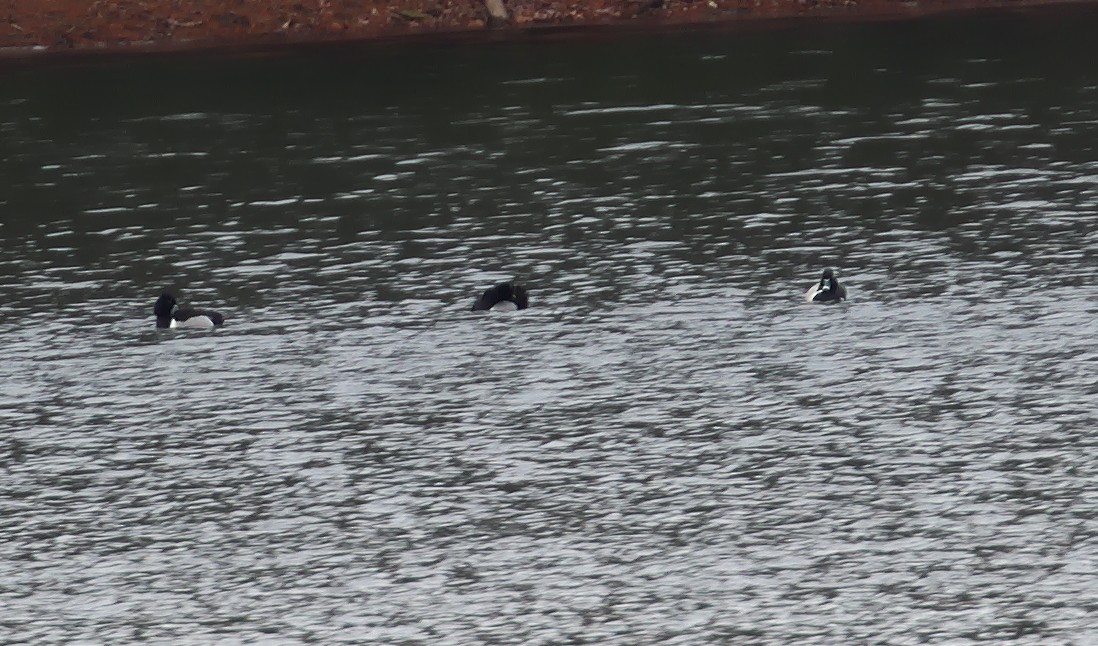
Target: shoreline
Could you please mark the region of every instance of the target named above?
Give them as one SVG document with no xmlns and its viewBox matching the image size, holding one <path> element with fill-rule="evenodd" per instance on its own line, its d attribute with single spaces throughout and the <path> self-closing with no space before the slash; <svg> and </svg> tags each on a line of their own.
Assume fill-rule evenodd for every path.
<svg viewBox="0 0 1098 646">
<path fill-rule="evenodd" d="M 408 0 L 400 4 L 385 0 L 275 0 L 259 3 L 230 0 L 195 0 L 182 11 L 174 0 L 9 0 L 6 15 L 0 10 L 0 60 L 40 59 L 95 54 L 130 56 L 139 54 L 263 50 L 315 45 L 375 42 L 469 42 L 545 37 L 567 37 L 678 27 L 732 27 L 771 24 L 792 21 L 841 21 L 902 20 L 946 13 L 996 11 L 1097 5 L 1093 0 L 594 0 L 576 8 L 573 3 L 538 0 L 507 0 L 508 20 L 493 20 L 481 0 Z"/>
</svg>

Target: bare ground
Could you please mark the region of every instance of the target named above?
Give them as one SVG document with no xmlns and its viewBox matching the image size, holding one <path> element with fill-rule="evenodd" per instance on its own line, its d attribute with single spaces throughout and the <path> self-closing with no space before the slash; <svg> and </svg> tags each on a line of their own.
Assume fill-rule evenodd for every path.
<svg viewBox="0 0 1098 646">
<path fill-rule="evenodd" d="M 303 42 L 381 38 L 418 33 L 471 33 L 488 29 L 521 30 L 542 26 L 634 25 L 737 21 L 806 16 L 833 17 L 883 17 L 962 9 L 1015 7 L 1059 3 L 1064 0 L 591 0 L 583 1 L 537 0 L 503 0 L 508 15 L 505 20 L 492 19 L 483 0 L 0 0 L 0 51 L 13 56 L 37 51 L 82 50 L 176 49 L 256 44 L 284 41 Z"/>
</svg>

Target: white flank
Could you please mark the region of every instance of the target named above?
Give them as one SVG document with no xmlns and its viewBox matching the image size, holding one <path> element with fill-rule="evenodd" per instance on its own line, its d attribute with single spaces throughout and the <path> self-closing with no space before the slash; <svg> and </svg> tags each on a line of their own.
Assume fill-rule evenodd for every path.
<svg viewBox="0 0 1098 646">
<path fill-rule="evenodd" d="M 215 327 L 214 322 L 208 317 L 203 315 L 191 317 L 183 321 L 172 318 L 170 326 L 172 328 L 189 328 L 206 329 Z"/>
<path fill-rule="evenodd" d="M 517 305 L 513 302 L 509 301 L 501 301 L 490 307 L 491 311 L 514 311 L 518 309 Z"/>
</svg>

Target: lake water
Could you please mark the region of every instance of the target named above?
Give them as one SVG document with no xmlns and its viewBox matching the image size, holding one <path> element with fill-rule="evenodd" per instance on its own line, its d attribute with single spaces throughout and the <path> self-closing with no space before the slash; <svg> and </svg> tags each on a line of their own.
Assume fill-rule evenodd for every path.
<svg viewBox="0 0 1098 646">
<path fill-rule="evenodd" d="M 457 44 L 337 46 L 282 53 L 5 63 L 0 75 L 0 643 L 41 644 L 951 644 L 1098 644 L 1098 43 L 1095 5 L 1064 12 L 981 14 L 889 23 L 796 23 L 759 28 Z M 216 332 L 155 330 L 151 306 L 165 286 L 185 304 L 219 309 L 228 321 Z M 480 290 L 509 277 L 529 285 L 531 308 L 511 315 L 468 311 Z M 851 297 L 835 307 L 807 304 L 801 296 L 827 265 L 837 269 Z"/>
</svg>

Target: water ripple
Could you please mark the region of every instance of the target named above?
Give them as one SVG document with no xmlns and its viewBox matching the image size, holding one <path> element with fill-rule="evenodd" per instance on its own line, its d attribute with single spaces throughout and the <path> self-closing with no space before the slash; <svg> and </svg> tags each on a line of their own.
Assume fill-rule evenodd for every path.
<svg viewBox="0 0 1098 646">
<path fill-rule="evenodd" d="M 492 44 L 526 63 L 485 66 L 480 49 L 401 53 L 399 65 L 331 55 L 322 67 L 280 58 L 130 66 L 46 67 L 4 86 L 0 122 L 5 137 L 0 256 L 0 516 L 0 626 L 11 643 L 760 644 L 821 643 L 1079 644 L 1093 641 L 1095 550 L 1094 369 L 1095 164 L 1083 136 L 1098 114 L 1088 57 L 1041 57 L 1048 44 L 1018 47 L 950 37 L 927 58 L 880 57 L 880 25 L 843 26 L 843 40 L 812 33 L 671 36 L 575 45 L 531 62 L 529 43 Z M 216 333 L 153 329 L 151 301 L 167 285 L 187 303 L 220 309 L 228 323 Z M 532 308 L 509 316 L 469 312 L 477 291 L 511 277 L 530 285 Z M 40 88 L 87 82 L 88 75 L 120 93 L 90 93 L 85 115 L 61 114 Z M 839 268 L 851 300 L 834 308 L 805 305 L 801 295 L 825 264 Z M 896 29 L 897 40 L 927 38 L 954 23 L 930 21 Z M 155 67 L 156 103 L 125 88 L 144 86 Z M 1093 24 L 1068 21 L 1055 29 L 1090 34 Z M 759 56 L 773 64 L 749 70 L 741 62 Z M 985 23 L 958 18 L 971 35 Z"/>
</svg>

